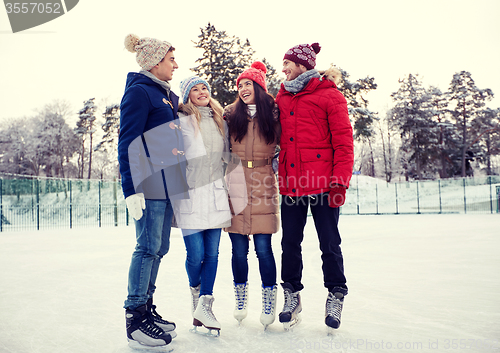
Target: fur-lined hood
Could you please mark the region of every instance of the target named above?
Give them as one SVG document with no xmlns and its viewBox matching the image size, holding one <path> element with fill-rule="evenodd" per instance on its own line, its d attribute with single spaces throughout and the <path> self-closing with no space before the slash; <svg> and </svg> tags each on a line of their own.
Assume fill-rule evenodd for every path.
<svg viewBox="0 0 500 353">
<path fill-rule="evenodd" d="M 342 75 L 341 71 L 333 66 L 332 65 L 329 69 L 325 70 L 318 70 L 319 73 L 322 77 L 322 79 L 326 79 L 331 81 L 335 83 L 335 85 L 338 85 L 342 79 Z"/>
</svg>

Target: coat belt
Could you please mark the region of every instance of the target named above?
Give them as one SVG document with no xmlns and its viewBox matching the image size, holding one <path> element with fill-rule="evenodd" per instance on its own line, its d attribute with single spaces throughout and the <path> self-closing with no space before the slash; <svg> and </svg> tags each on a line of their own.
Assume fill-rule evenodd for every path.
<svg viewBox="0 0 500 353">
<path fill-rule="evenodd" d="M 256 160 L 241 160 L 241 162 L 244 168 L 245 167 L 251 169 L 256 167 L 268 165 L 272 164 L 272 158 L 274 157 L 270 157 L 266 159 Z M 232 160 L 235 162 L 236 162 L 234 159 Z"/>
</svg>

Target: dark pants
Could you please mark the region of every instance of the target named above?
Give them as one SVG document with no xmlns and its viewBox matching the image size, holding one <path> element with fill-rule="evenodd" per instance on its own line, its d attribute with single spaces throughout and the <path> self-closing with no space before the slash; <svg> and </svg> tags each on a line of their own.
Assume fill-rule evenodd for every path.
<svg viewBox="0 0 500 353">
<path fill-rule="evenodd" d="M 303 285 L 301 281 L 303 265 L 301 244 L 303 240 L 308 210 L 310 206 L 318 237 L 320 246 L 324 279 L 324 285 L 329 291 L 347 294 L 346 279 L 344 275 L 343 257 L 340 246 L 341 242 L 340 234 L 337 226 L 339 218 L 339 208 L 331 208 L 328 204 L 328 193 L 298 197 L 283 196 L 281 206 L 282 234 L 282 258 L 281 275 L 284 283 L 290 283 L 295 291 L 303 290 Z"/>
</svg>

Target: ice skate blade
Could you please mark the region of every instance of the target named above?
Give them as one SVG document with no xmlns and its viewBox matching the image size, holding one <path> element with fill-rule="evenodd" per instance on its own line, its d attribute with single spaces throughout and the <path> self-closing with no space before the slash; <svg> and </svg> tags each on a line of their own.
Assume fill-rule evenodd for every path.
<svg viewBox="0 0 500 353">
<path fill-rule="evenodd" d="M 217 329 L 204 328 L 208 330 L 207 332 L 200 331 L 197 329 L 201 326 L 193 326 L 193 328 L 189 330 L 192 333 L 208 337 L 219 337 L 220 335 L 220 331 L 221 330 Z"/>
<path fill-rule="evenodd" d="M 298 315 L 296 318 L 291 320 L 292 321 L 287 322 L 283 322 L 283 326 L 285 331 L 290 331 L 301 322 L 301 317 Z"/>
<path fill-rule="evenodd" d="M 155 346 L 148 346 L 144 345 L 137 341 L 133 340 L 129 340 L 129 347 L 135 350 L 151 352 L 159 352 L 166 353 L 171 352 L 173 351 L 173 347 L 171 347 L 170 343 L 169 345 Z"/>
<path fill-rule="evenodd" d="M 327 326 L 326 328 L 327 332 L 327 336 L 334 336 L 336 334 L 337 330 L 337 329 Z"/>
</svg>

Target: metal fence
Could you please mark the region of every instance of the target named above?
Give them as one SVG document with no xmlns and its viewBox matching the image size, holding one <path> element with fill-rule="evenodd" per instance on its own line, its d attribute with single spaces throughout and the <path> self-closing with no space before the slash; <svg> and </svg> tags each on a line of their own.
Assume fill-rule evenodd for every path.
<svg viewBox="0 0 500 353">
<path fill-rule="evenodd" d="M 42 229 L 84 227 L 105 227 L 123 225 L 129 225 L 132 221 L 128 214 L 119 181 L 15 178 L 4 177 L 0 179 L 0 231 L 37 230 Z M 429 181 L 388 183 L 384 181 L 364 176 L 354 175 L 347 193 L 345 205 L 341 209 L 342 214 L 413 214 L 436 213 L 500 213 L 500 177 L 449 179 Z"/>
</svg>

